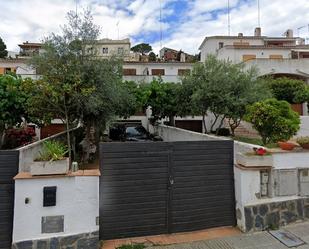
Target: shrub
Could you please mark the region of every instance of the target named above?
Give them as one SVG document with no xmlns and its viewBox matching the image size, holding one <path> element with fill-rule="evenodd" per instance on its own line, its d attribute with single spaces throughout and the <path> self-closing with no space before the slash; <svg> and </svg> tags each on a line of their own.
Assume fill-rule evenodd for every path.
<svg viewBox="0 0 309 249">
<path fill-rule="evenodd" d="M 43 144 L 43 150 L 44 151 L 40 152 L 40 156 L 35 160 L 39 161 L 54 161 L 63 159 L 65 155 L 68 151 L 67 146 L 57 141 L 45 141 Z"/>
<path fill-rule="evenodd" d="M 276 99 L 280 100 L 284 100 L 292 104 L 302 103 L 308 101 L 309 96 L 309 92 L 308 87 L 307 87 L 305 82 L 301 80 L 292 79 L 285 77 L 276 79 L 270 81 L 270 86 L 272 93 Z"/>
<path fill-rule="evenodd" d="M 30 127 L 26 128 L 15 128 L 7 130 L 5 136 L 5 142 L 3 146 L 4 149 L 12 149 L 29 144 L 33 141 L 33 137 L 36 135 L 34 129 Z"/>
<path fill-rule="evenodd" d="M 306 137 L 300 137 L 297 139 L 297 143 L 301 145 L 304 144 L 309 144 L 309 136 L 304 136 Z"/>
<path fill-rule="evenodd" d="M 298 114 L 292 110 L 289 104 L 285 101 L 279 101 L 275 99 L 268 99 L 268 100 L 257 102 L 248 108 L 248 112 L 246 116 L 246 120 L 252 124 L 254 128 L 258 131 L 262 138 L 263 145 L 273 142 L 277 142 L 281 140 L 287 140 L 291 137 L 296 134 L 299 129 L 300 125 L 300 119 Z"/>
</svg>

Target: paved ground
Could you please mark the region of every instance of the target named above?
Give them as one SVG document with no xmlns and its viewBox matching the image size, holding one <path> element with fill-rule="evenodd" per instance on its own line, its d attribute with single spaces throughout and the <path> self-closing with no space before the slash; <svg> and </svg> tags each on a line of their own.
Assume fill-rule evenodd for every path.
<svg viewBox="0 0 309 249">
<path fill-rule="evenodd" d="M 249 234 L 241 234 L 236 228 L 218 228 L 214 229 L 211 229 L 189 233 L 153 236 L 144 237 L 119 240 L 115 240 L 105 241 L 102 249 L 113 249 L 125 244 L 130 244 L 143 243 L 147 245 L 147 249 L 287 249 L 287 247 L 267 232 L 268 231 Z M 309 249 L 309 221 L 307 222 L 299 223 L 287 226 L 281 229 L 291 232 L 305 242 L 307 244 L 297 247 L 297 249 Z"/>
<path fill-rule="evenodd" d="M 250 234 L 243 234 L 235 236 L 230 237 L 226 237 L 218 239 L 206 240 L 188 243 L 177 244 L 165 246 L 155 246 L 147 247 L 147 249 L 284 249 L 288 248 L 279 241 L 273 237 L 266 231 Z M 287 226 L 283 229 L 292 233 L 304 241 L 307 244 L 297 247 L 297 249 L 309 249 L 309 222 L 306 222 Z"/>
</svg>

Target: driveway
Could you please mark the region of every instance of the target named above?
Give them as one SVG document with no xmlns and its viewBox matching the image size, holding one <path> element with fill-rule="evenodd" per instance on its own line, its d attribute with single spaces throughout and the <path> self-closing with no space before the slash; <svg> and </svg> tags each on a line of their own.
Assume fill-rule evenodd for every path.
<svg viewBox="0 0 309 249">
<path fill-rule="evenodd" d="M 264 232 L 260 232 L 249 234 L 244 234 L 236 236 L 217 239 L 186 243 L 170 245 L 166 246 L 155 246 L 147 247 L 147 249 L 284 249 L 289 248 L 283 244 L 267 232 Z M 309 249 L 309 222 L 304 222 L 287 226 L 282 229 L 290 232 L 295 235 L 306 243 L 306 244 L 295 248 L 300 249 Z"/>
</svg>

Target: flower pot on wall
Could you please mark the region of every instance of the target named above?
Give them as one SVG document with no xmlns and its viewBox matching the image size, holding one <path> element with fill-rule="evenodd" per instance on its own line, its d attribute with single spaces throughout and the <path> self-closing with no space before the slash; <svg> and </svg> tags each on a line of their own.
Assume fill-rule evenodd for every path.
<svg viewBox="0 0 309 249">
<path fill-rule="evenodd" d="M 296 146 L 294 143 L 281 141 L 279 142 L 278 143 L 279 147 L 283 150 L 289 150 L 287 151 L 293 150 Z"/>
<path fill-rule="evenodd" d="M 270 167 L 273 165 L 272 155 L 266 155 L 262 156 L 253 154 L 249 154 L 237 153 L 236 156 L 236 160 L 237 164 L 248 167 L 261 167 L 265 166 Z"/>
<path fill-rule="evenodd" d="M 66 158 L 62 160 L 52 161 L 37 161 L 33 162 L 30 168 L 30 171 L 31 175 L 52 175 L 67 174 L 69 170 L 69 158 Z"/>
<path fill-rule="evenodd" d="M 304 149 L 305 149 L 309 150 L 309 143 L 307 144 L 300 144 L 300 146 Z"/>
</svg>

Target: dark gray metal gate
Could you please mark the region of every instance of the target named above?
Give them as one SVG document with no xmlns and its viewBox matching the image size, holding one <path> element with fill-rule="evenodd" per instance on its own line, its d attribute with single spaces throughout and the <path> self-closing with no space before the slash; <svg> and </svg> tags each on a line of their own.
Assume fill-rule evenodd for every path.
<svg viewBox="0 0 309 249">
<path fill-rule="evenodd" d="M 120 143 L 102 143 L 100 147 L 100 166 L 101 170 L 100 187 L 100 239 L 107 239 L 189 231 L 214 227 L 235 225 L 235 214 L 233 168 L 233 141 L 227 140 L 208 140 L 210 141 L 170 142 Z"/>
<path fill-rule="evenodd" d="M 14 184 L 13 177 L 18 173 L 19 151 L 0 151 L 0 249 L 7 249 L 11 248 L 12 236 L 13 221 L 14 199 Z"/>
</svg>

